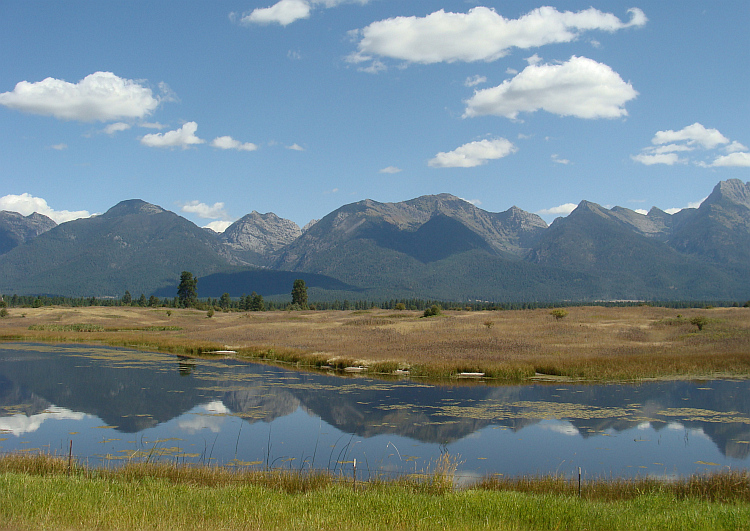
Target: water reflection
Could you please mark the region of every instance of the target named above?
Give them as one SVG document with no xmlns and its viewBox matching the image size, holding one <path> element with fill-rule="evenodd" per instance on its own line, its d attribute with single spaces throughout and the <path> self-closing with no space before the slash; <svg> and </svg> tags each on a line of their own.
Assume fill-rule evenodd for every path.
<svg viewBox="0 0 750 531">
<path fill-rule="evenodd" d="M 149 456 L 193 462 L 233 462 L 263 466 L 341 468 L 355 458 L 375 472 L 422 470 L 444 450 L 461 456 L 463 475 L 568 473 L 580 465 L 590 475 L 632 476 L 636 475 L 675 476 L 721 467 L 747 468 L 750 449 L 750 398 L 747 381 L 659 382 L 637 385 L 544 385 L 506 386 L 476 385 L 442 386 L 406 381 L 382 381 L 365 378 L 343 378 L 228 360 L 206 361 L 121 349 L 0 343 L 0 451 L 64 450 L 72 439 L 76 454 L 95 464 Z"/>
</svg>

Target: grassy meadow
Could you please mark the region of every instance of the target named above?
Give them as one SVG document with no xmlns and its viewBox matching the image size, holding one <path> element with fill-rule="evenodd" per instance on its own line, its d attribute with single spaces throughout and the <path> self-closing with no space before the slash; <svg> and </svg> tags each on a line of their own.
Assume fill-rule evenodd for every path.
<svg viewBox="0 0 750 531">
<path fill-rule="evenodd" d="M 576 486 L 557 478 L 488 483 L 461 490 L 450 489 L 450 469 L 438 469 L 431 475 L 404 478 L 393 482 L 371 481 L 354 485 L 350 478 L 321 474 L 302 475 L 273 471 L 240 472 L 217 468 L 194 468 L 139 463 L 116 470 L 85 469 L 59 458 L 40 456 L 10 456 L 0 459 L 0 489 L 5 497 L 0 506 L 0 530 L 54 529 L 58 530 L 193 529 L 311 530 L 474 529 L 513 530 L 534 529 L 617 530 L 640 529 L 666 530 L 713 529 L 747 529 L 750 521 L 750 500 L 747 474 L 739 473 L 692 478 L 673 483 L 636 481 L 584 483 L 579 497 Z"/>
<path fill-rule="evenodd" d="M 64 307 L 12 308 L 0 322 L 0 340 L 96 343 L 192 355 L 231 350 L 236 357 L 294 364 L 302 368 L 345 369 L 383 375 L 408 373 L 411 377 L 456 378 L 482 372 L 486 378 L 519 381 L 536 379 L 621 380 L 673 378 L 745 377 L 750 375 L 750 308 L 671 309 L 646 306 L 610 308 L 593 306 L 567 308 L 565 317 L 556 318 L 549 309 L 496 311 L 448 311 L 426 319 L 421 312 L 384 310 L 328 311 L 217 312 L 209 318 L 204 310 L 127 307 Z"/>
</svg>

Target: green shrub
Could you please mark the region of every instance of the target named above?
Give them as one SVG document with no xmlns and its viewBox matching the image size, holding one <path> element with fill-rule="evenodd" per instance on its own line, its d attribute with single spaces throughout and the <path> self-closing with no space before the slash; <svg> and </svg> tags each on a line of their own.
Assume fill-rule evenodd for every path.
<svg viewBox="0 0 750 531">
<path fill-rule="evenodd" d="M 697 316 L 690 319 L 690 323 L 696 326 L 697 326 L 698 330 L 702 331 L 704 326 L 709 322 L 709 319 L 704 316 Z"/>
<path fill-rule="evenodd" d="M 442 311 L 440 307 L 437 305 L 432 305 L 431 307 L 424 310 L 424 312 L 423 316 L 425 317 L 429 317 L 436 316 L 440 315 Z"/>
</svg>

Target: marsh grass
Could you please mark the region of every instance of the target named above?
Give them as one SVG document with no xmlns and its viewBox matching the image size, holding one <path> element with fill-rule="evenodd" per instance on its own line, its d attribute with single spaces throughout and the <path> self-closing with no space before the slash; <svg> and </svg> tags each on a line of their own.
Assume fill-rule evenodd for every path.
<svg viewBox="0 0 750 531">
<path fill-rule="evenodd" d="M 233 350 L 238 358 L 290 364 L 303 368 L 339 370 L 358 365 L 371 374 L 388 374 L 407 370 L 412 378 L 455 379 L 463 372 L 484 373 L 487 380 L 526 381 L 534 378 L 602 381 L 662 378 L 697 378 L 750 375 L 750 308 L 683 309 L 677 310 L 644 306 L 623 308 L 587 307 L 568 308 L 566 318 L 557 321 L 546 309 L 490 312 L 444 311 L 439 318 L 424 319 L 421 312 L 404 310 L 327 311 L 220 313 L 207 320 L 204 312 L 175 309 L 170 317 L 162 311 L 129 307 L 67 309 L 54 307 L 27 309 L 27 316 L 0 320 L 0 338 L 8 340 L 97 343 L 200 357 L 216 351 Z"/>
<path fill-rule="evenodd" d="M 456 490 L 441 477 L 431 481 L 405 478 L 390 481 L 379 479 L 354 485 L 348 478 L 329 474 L 293 473 L 277 471 L 246 472 L 216 468 L 137 464 L 115 470 L 94 470 L 81 467 L 68 474 L 64 459 L 28 456 L 8 456 L 0 460 L 0 489 L 4 496 L 0 508 L 0 529 L 91 529 L 104 530 L 137 529 L 169 530 L 186 529 L 327 529 L 336 530 L 447 529 L 451 530 L 570 529 L 745 529 L 750 518 L 750 505 L 738 482 L 747 482 L 747 477 L 732 475 L 705 480 L 660 483 L 649 481 L 587 483 L 580 499 L 564 480 L 559 478 L 528 478 L 514 482 L 508 480 Z"/>
<path fill-rule="evenodd" d="M 661 480 L 649 478 L 584 480 L 581 486 L 581 497 L 588 500 L 605 501 L 616 501 L 631 500 L 644 495 L 666 495 L 679 499 L 699 499 L 712 502 L 733 503 L 737 502 L 750 503 L 750 473 L 746 471 L 724 471 L 671 480 Z M 474 487 L 480 489 L 519 492 L 531 494 L 551 494 L 567 496 L 578 496 L 578 479 L 555 476 L 547 476 L 508 478 L 493 476 L 478 482 Z"/>
</svg>

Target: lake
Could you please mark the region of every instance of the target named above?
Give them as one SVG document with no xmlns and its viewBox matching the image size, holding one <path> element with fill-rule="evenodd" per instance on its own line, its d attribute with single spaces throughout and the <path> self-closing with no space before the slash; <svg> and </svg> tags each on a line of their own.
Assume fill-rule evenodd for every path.
<svg viewBox="0 0 750 531">
<path fill-rule="evenodd" d="M 117 348 L 0 342 L 0 452 L 48 452 L 67 456 L 71 443 L 75 458 L 92 466 L 114 466 L 132 459 L 294 469 L 315 468 L 350 474 L 356 458 L 358 477 L 426 471 L 445 451 L 459 460 L 458 479 L 467 481 L 487 475 L 577 474 L 578 466 L 586 478 L 643 476 L 669 478 L 708 471 L 747 469 L 750 464 L 750 381 L 743 380 L 673 381 L 632 384 L 589 384 L 543 383 L 512 385 L 458 381 L 444 386 L 412 380 L 388 380 L 297 371 L 276 366 L 225 359 L 205 360 Z"/>
</svg>

